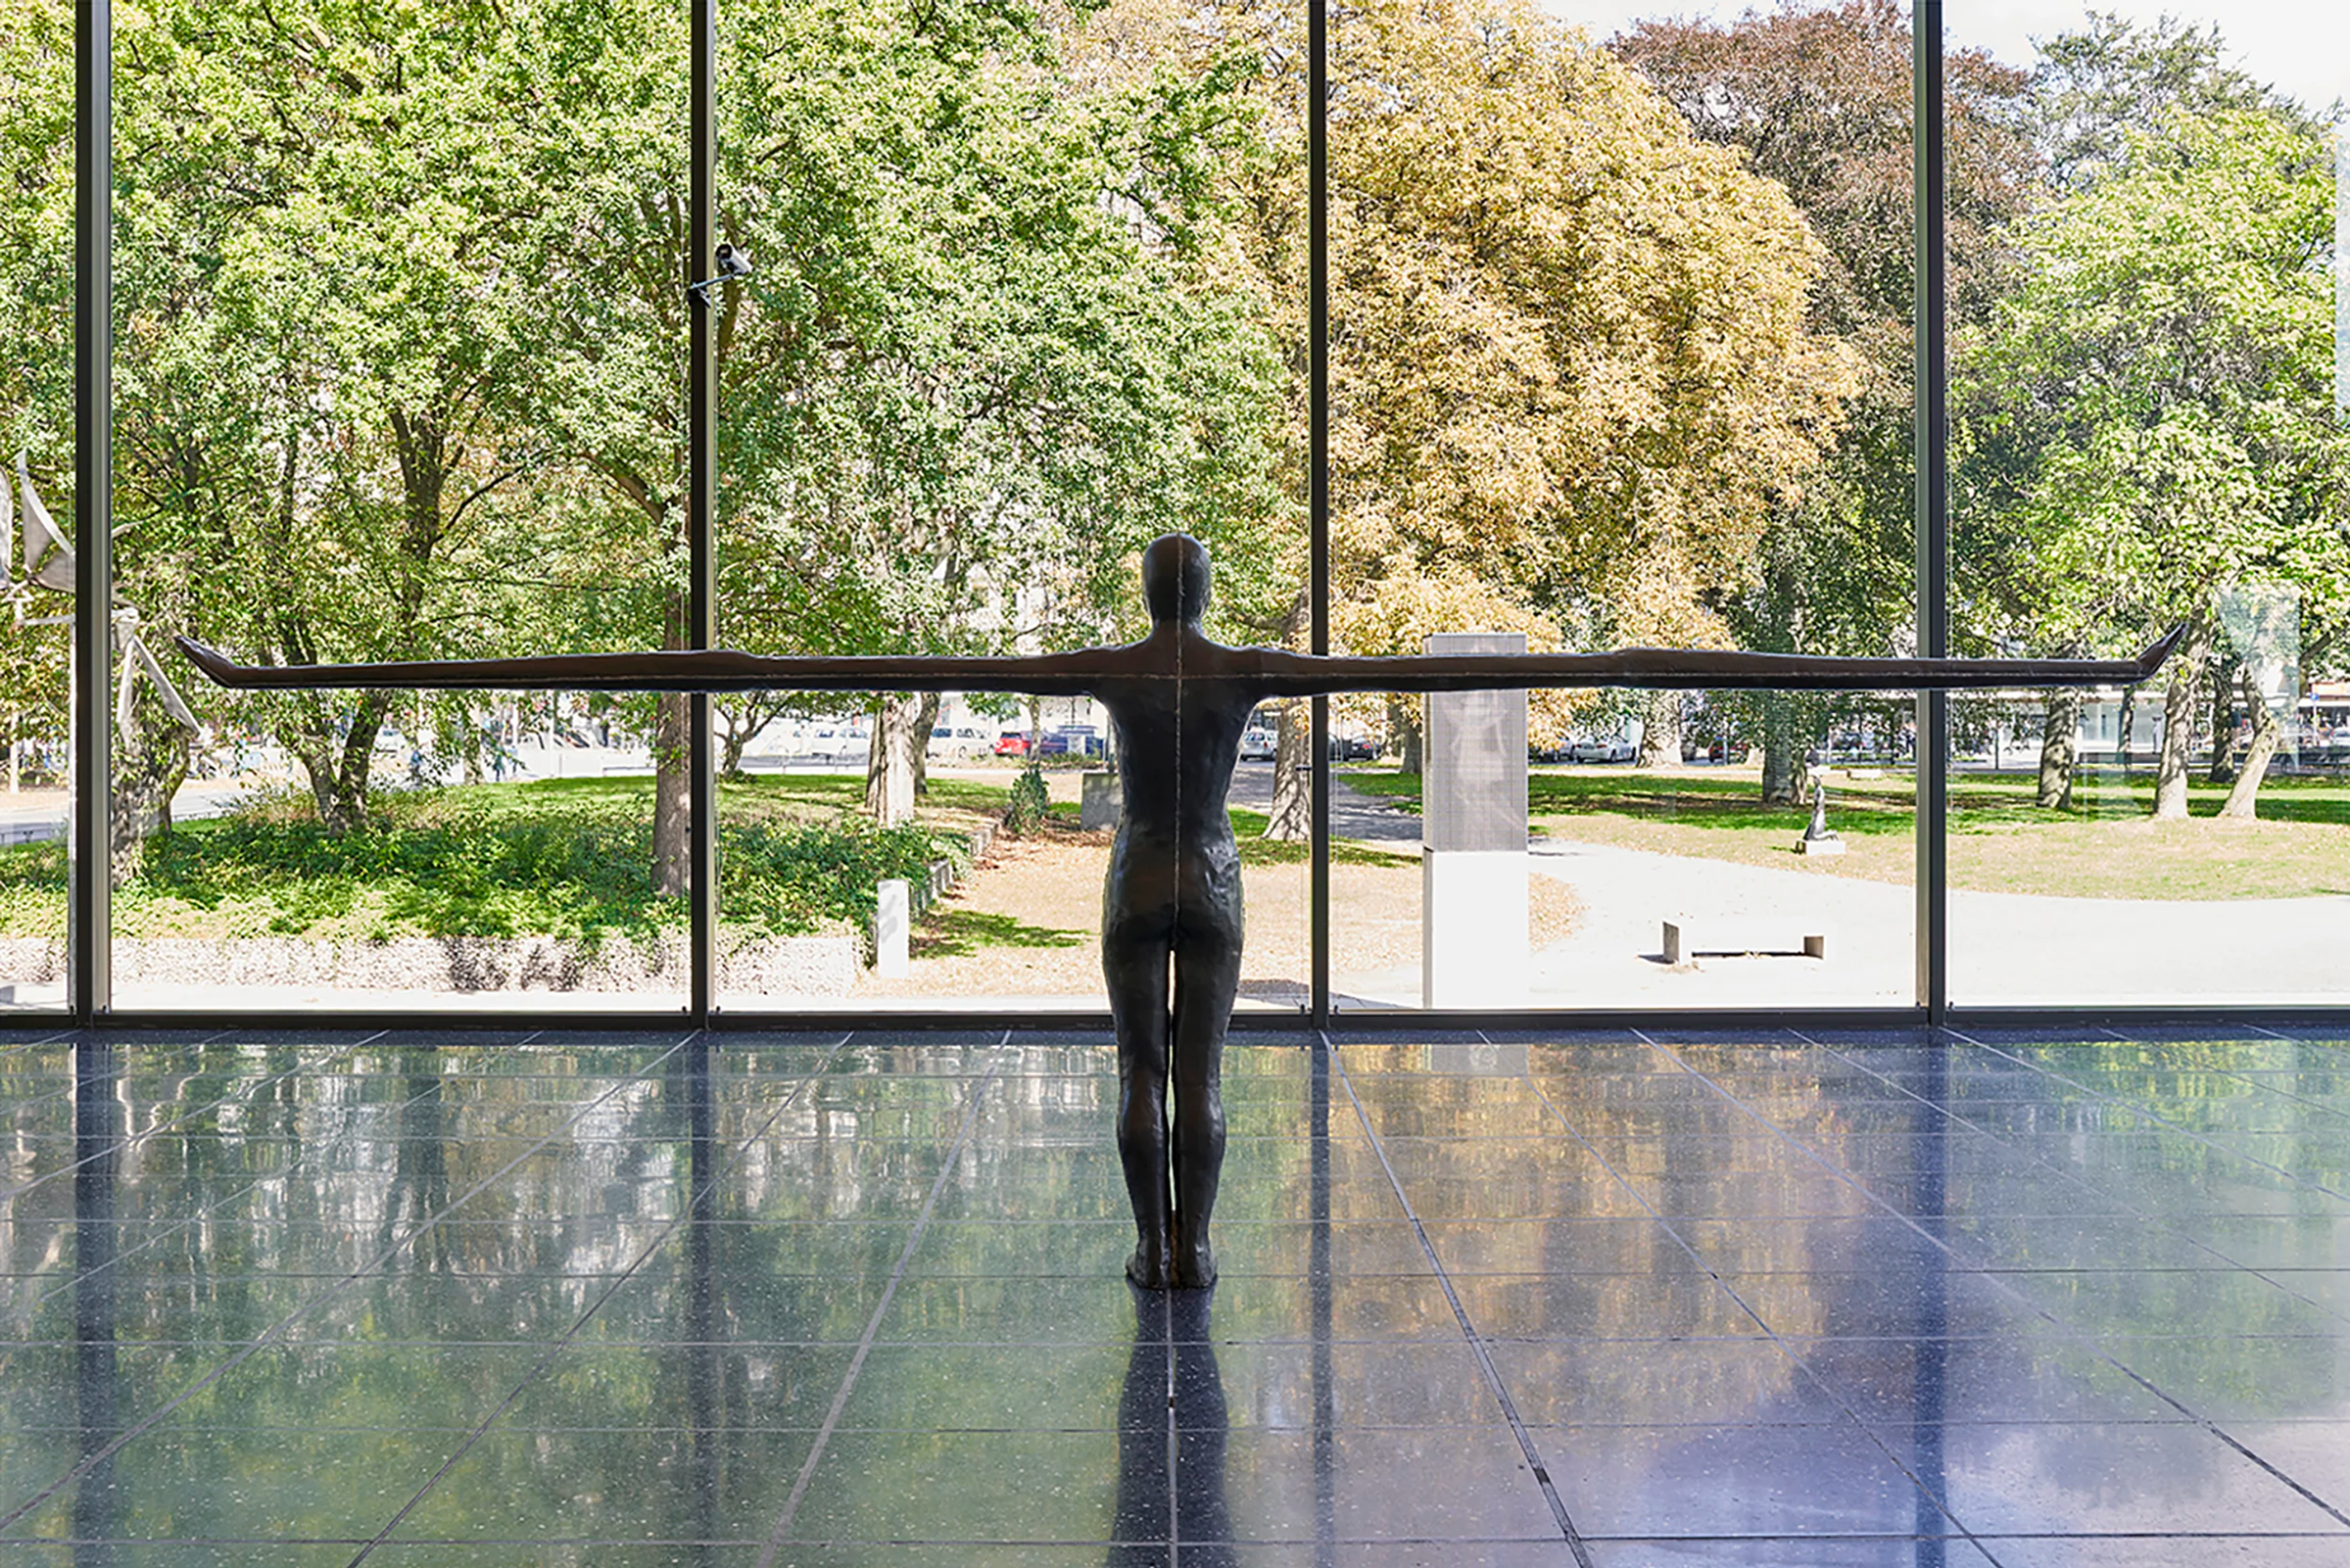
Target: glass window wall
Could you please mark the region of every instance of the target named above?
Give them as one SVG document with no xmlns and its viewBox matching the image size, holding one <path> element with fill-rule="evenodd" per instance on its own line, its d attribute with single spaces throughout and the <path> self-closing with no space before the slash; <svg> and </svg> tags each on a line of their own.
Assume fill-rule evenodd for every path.
<svg viewBox="0 0 2350 1568">
<path fill-rule="evenodd" d="M 1029 656 L 1131 640 L 1147 628 L 1136 562 L 1152 536 L 1180 529 L 1205 542 L 1217 566 L 1210 633 L 1237 644 L 1298 638 L 1305 549 L 1292 431 L 1302 259 L 1296 248 L 1299 72 L 1257 16 L 1201 19 L 1121 5 L 1081 20 L 990 6 L 939 16 L 846 4 L 730 12 L 719 64 L 724 228 L 758 270 L 720 296 L 719 641 L 758 653 Z M 1101 1009 L 1101 888 L 1120 810 L 1111 716 L 1091 697 L 947 692 L 719 697 L 722 999 L 728 1008 Z M 1296 1008 L 1304 1003 L 1307 825 L 1269 737 L 1283 723 L 1271 712 L 1247 734 L 1232 805 L 1251 932 L 1243 1004 Z M 781 888 L 836 859 L 837 893 L 819 910 L 791 914 Z M 827 942 L 858 956 L 847 970 L 782 960 Z M 894 902 L 882 911 L 875 877 L 909 885 L 903 955 Z"/>
<path fill-rule="evenodd" d="M 1867 7 L 1685 16 L 1595 4 L 1526 10 L 1504 31 L 1478 5 L 1353 9 L 1333 24 L 1332 624 L 1352 652 L 1416 653 L 1456 634 L 1500 634 L 1535 652 L 1649 645 L 1880 656 L 1913 647 L 1908 32 Z M 1441 721 L 1419 700 L 1373 701 L 1344 710 L 1340 733 L 1375 759 L 1339 778 L 1333 823 L 1347 846 L 1333 877 L 1334 988 L 1366 1006 L 1709 1006 L 1910 1001 L 1912 793 L 1906 711 L 1870 699 L 1593 691 L 1536 694 L 1523 723 L 1528 757 L 1438 758 L 1429 741 Z M 1536 835 L 1525 897 L 1447 898 L 1449 857 L 1394 814 L 1449 791 L 1439 766 L 1523 778 L 1495 785 Z M 1679 959 L 1667 925 L 1705 934 L 1708 950 L 1816 948 L 1827 924 L 1851 934 L 1803 971 L 1772 960 Z M 1814 754 L 1853 832 L 1840 858 L 1804 853 Z M 1460 984 L 1446 973 L 1499 944 L 1532 951 L 1525 977 Z M 1804 910 L 1783 941 L 1748 917 Z"/>
<path fill-rule="evenodd" d="M 1117 815 L 1112 726 L 1087 698 L 725 695 L 699 737 L 687 699 L 537 693 L 232 696 L 195 679 L 170 641 L 188 633 L 269 663 L 690 646 L 695 536 L 713 549 L 717 641 L 760 653 L 1034 654 L 1136 636 L 1139 547 L 1173 527 L 1210 545 L 1219 639 L 1386 654 L 1469 633 L 1561 650 L 1652 644 L 1880 656 L 1919 647 L 1911 8 L 1888 0 L 1741 6 L 1382 5 L 1328 13 L 1326 246 L 1310 243 L 1306 12 L 1288 7 L 890 10 L 832 1 L 721 18 L 716 232 L 735 261 L 710 289 L 717 503 L 689 514 L 688 16 L 670 8 L 332 8 L 298 29 L 238 4 L 118 16 L 113 774 L 111 1007 L 674 1007 L 691 994 L 692 752 L 707 742 L 719 772 L 716 1002 L 735 1012 L 1097 1007 L 1098 891 Z M 2140 691 L 1991 693 L 1950 703 L 1947 834 L 1918 782 L 1918 705 L 1903 694 L 1543 692 L 1467 751 L 1430 702 L 1377 692 L 1329 704 L 1330 815 L 1313 821 L 1311 704 L 1269 703 L 1248 727 L 1230 802 L 1251 930 L 1242 1005 L 1295 1010 L 1311 998 L 1314 836 L 1329 844 L 1329 996 L 1341 1010 L 1911 1006 L 1921 1002 L 1917 878 L 1945 862 L 1949 995 L 1957 1005 L 2332 1002 L 2347 896 L 2345 528 L 2336 88 L 2305 7 L 2268 0 L 2230 9 L 1944 7 L 1950 593 L 1951 652 L 2110 657 L 2184 622 L 2184 653 Z M 4 399 L 12 461 L 0 850 L 0 1009 L 64 1002 L 68 597 L 28 572 L 26 518 L 72 542 L 72 14 L 31 1 L 0 52 L 16 114 L 5 251 L 21 311 Z M 1471 774 L 1524 826 L 1503 885 L 1455 858 L 1430 821 Z M 1317 604 L 1307 496 L 1327 473 L 1326 602 Z M 1327 280 L 1326 386 L 1308 348 L 1315 270 Z M 903 971 L 883 885 L 908 883 Z"/>
</svg>

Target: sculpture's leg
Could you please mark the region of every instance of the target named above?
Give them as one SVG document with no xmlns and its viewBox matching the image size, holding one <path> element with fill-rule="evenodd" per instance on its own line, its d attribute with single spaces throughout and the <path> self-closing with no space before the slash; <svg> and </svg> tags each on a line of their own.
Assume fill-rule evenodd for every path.
<svg viewBox="0 0 2350 1568">
<path fill-rule="evenodd" d="M 1204 1289 L 1217 1278 L 1208 1230 L 1218 1191 L 1227 1132 L 1221 1099 L 1221 1062 L 1226 1031 L 1240 980 L 1242 953 L 1236 921 L 1199 931 L 1187 925 L 1176 951 L 1172 1055 L 1172 1160 L 1174 1207 L 1172 1283 L 1179 1288 Z"/>
<path fill-rule="evenodd" d="M 1169 945 L 1164 940 L 1121 940 L 1114 929 L 1105 931 L 1104 967 L 1118 1044 L 1120 1085 L 1116 1137 L 1138 1233 L 1138 1245 L 1126 1268 L 1135 1284 L 1152 1290 L 1167 1289 L 1170 1282 L 1170 1203 L 1166 1116 L 1170 1017 L 1168 991 Z"/>
</svg>

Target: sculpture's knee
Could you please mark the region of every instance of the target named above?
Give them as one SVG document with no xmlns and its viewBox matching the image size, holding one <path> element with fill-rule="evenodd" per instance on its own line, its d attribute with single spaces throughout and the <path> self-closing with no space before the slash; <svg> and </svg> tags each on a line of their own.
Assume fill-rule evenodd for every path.
<svg viewBox="0 0 2350 1568">
<path fill-rule="evenodd" d="M 1178 1085 L 1173 1120 L 1179 1140 L 1188 1152 L 1220 1155 L 1225 1142 L 1226 1126 L 1219 1088 L 1213 1082 Z"/>
<path fill-rule="evenodd" d="M 1116 1126 L 1118 1141 L 1121 1149 L 1164 1145 L 1166 1121 L 1162 1089 L 1156 1084 L 1145 1085 L 1129 1082 L 1121 1098 Z"/>
</svg>

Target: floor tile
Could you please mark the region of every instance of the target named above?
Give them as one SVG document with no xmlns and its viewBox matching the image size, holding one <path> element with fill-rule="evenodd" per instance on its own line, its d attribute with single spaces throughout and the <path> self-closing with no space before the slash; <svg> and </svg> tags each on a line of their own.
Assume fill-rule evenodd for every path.
<svg viewBox="0 0 2350 1568">
<path fill-rule="evenodd" d="M 2324 1531 L 2342 1524 L 2276 1476 L 2200 1425 L 2173 1422 L 2118 1425 L 1953 1425 L 1934 1430 L 1930 1448 L 1890 1433 L 1887 1441 L 1960 1522 L 1977 1534 L 2047 1531 L 2087 1534 L 2235 1533 Z"/>
<path fill-rule="evenodd" d="M 1577 1530 L 1592 1535 L 1636 1536 L 1670 1532 L 1727 1536 L 1887 1533 L 1918 1529 L 1956 1530 L 1934 1511 L 1891 1456 L 1855 1423 L 1825 1421 L 1801 1425 L 1761 1425 L 1530 1428 L 1532 1438 Z"/>
</svg>

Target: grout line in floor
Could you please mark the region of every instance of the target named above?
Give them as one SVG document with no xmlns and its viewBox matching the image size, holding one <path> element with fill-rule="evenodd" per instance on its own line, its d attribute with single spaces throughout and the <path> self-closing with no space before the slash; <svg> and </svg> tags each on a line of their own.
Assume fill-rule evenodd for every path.
<svg viewBox="0 0 2350 1568">
<path fill-rule="evenodd" d="M 1319 1043 L 1379 1161 L 1447 1300 L 1476 1362 L 1512 1432 L 1578 1567 L 1594 1568 L 1593 1559 L 1564 1501 L 1484 1343 L 1459 1297 L 1385 1152 L 1378 1137 L 1346 1071 L 1341 1054 L 1325 1033 Z"/>
<path fill-rule="evenodd" d="M 938 1202 L 972 1137 L 981 1106 L 1014 1032 L 1007 1030 L 990 1053 L 990 1071 L 977 1077 L 967 1092 L 964 1114 L 955 1139 L 934 1180 L 890 1277 L 876 1304 L 813 1446 L 795 1478 L 795 1484 L 757 1561 L 757 1568 L 772 1568 L 789 1532 L 854 1388 L 857 1378 L 877 1339 L 880 1324 L 890 1308 L 909 1262 L 920 1241 Z"/>
</svg>

